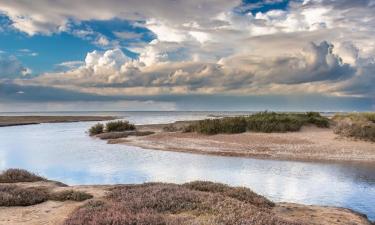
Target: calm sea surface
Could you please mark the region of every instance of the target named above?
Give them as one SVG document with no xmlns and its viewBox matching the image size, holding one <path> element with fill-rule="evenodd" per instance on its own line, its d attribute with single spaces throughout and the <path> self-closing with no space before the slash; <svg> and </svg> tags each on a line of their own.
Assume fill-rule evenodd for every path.
<svg viewBox="0 0 375 225">
<path fill-rule="evenodd" d="M 95 184 L 140 183 L 154 181 L 181 183 L 196 180 L 207 180 L 225 183 L 236 186 L 245 186 L 275 201 L 281 201 L 311 204 L 345 207 L 367 214 L 370 219 L 375 220 L 375 164 L 321 163 L 282 161 L 263 160 L 244 158 L 211 156 L 159 151 L 121 145 L 110 145 L 103 141 L 90 138 L 85 132 L 94 122 L 78 122 L 73 123 L 45 124 L 0 128 L 0 170 L 8 168 L 24 168 L 35 172 L 54 180 L 58 180 L 70 184 Z M 188 120 L 205 118 L 211 115 L 235 114 L 245 114 L 241 112 L 94 112 L 86 113 L 43 113 L 46 115 L 115 115 L 123 117 L 137 124 L 163 123 L 179 120 Z M 29 113 L 26 115 L 41 115 L 42 113 Z"/>
</svg>

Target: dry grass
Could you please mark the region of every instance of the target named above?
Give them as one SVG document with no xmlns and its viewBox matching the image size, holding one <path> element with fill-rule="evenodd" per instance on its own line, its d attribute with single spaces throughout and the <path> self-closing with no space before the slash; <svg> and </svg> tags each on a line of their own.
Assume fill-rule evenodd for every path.
<svg viewBox="0 0 375 225">
<path fill-rule="evenodd" d="M 46 189 L 42 188 L 25 188 L 19 187 L 15 185 L 0 185 L 0 206 L 28 206 L 38 204 L 48 200 L 48 193 Z"/>
<path fill-rule="evenodd" d="M 334 132 L 340 136 L 356 138 L 369 141 L 375 142 L 375 113 L 352 113 L 350 114 L 338 114 L 333 117 L 333 119 L 335 122 Z"/>
<path fill-rule="evenodd" d="M 24 182 L 28 182 L 45 181 L 46 179 L 35 174 L 22 169 L 10 169 L 3 171 L 0 175 L 0 183 L 11 183 Z"/>
<path fill-rule="evenodd" d="M 173 224 L 186 225 L 200 224 L 205 225 L 227 224 L 230 225 L 292 225 L 301 223 L 286 221 L 274 215 L 269 208 L 273 208 L 273 203 L 245 188 L 232 188 L 226 185 L 212 183 L 210 182 L 193 182 L 182 185 L 155 183 L 151 183 L 140 185 L 132 185 L 120 186 L 113 188 L 110 194 L 102 201 L 92 201 L 86 204 L 75 212 L 65 221 L 64 225 L 103 225 L 107 224 L 136 225 L 163 225 Z"/>
<path fill-rule="evenodd" d="M 43 187 L 22 187 L 15 185 L 10 185 L 0 185 L 0 206 L 8 206 L 6 207 L 15 206 L 29 206 L 38 204 L 44 202 L 48 200 L 61 201 L 84 201 L 93 197 L 93 196 L 84 192 L 79 191 L 65 190 L 67 191 L 53 192 L 51 193 L 47 188 Z"/>
</svg>

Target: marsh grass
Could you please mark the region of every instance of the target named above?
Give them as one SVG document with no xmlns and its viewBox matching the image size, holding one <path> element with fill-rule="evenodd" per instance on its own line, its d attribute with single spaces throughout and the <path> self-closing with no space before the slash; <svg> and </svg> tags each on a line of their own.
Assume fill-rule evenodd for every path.
<svg viewBox="0 0 375 225">
<path fill-rule="evenodd" d="M 11 183 L 24 182 L 28 182 L 45 181 L 46 179 L 28 171 L 21 169 L 7 169 L 0 174 L 0 183 Z"/>
<path fill-rule="evenodd" d="M 375 142 L 375 113 L 352 113 L 348 114 L 337 114 L 332 118 L 335 123 L 334 132 L 339 135 L 345 137 L 350 137 L 359 139 L 369 141 Z"/>
<path fill-rule="evenodd" d="M 90 201 L 76 211 L 65 221 L 64 225 L 126 224 L 169 225 L 181 225 L 204 224 L 217 225 L 221 224 L 242 225 L 295 225 L 300 223 L 291 221 L 287 221 L 275 216 L 270 210 L 273 206 L 270 201 L 260 196 L 245 188 L 232 188 L 225 185 L 206 182 L 193 182 L 187 184 L 181 185 L 157 183 L 151 183 L 139 185 L 132 185 L 120 186 L 113 188 L 109 195 L 104 199 L 99 201 Z M 256 198 L 263 198 L 261 202 Z"/>
<path fill-rule="evenodd" d="M 262 132 L 268 133 L 273 132 L 280 132 L 299 131 L 303 125 L 313 124 L 319 127 L 329 127 L 330 123 L 329 119 L 320 115 L 318 112 L 298 113 L 286 113 L 266 112 L 262 112 L 247 116 L 231 117 L 226 117 L 218 119 L 207 119 L 198 121 L 191 125 L 185 128 L 184 132 L 196 132 L 206 134 L 233 133 L 242 133 L 247 131 Z"/>
</svg>

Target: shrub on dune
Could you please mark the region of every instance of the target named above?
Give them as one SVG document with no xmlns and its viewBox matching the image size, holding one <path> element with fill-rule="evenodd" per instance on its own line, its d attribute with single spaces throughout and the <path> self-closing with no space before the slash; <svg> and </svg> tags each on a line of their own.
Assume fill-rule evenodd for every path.
<svg viewBox="0 0 375 225">
<path fill-rule="evenodd" d="M 106 123 L 106 128 L 104 129 L 108 132 L 115 132 L 128 131 L 135 130 L 135 125 L 128 122 L 129 121 L 125 121 L 117 120 L 119 121 L 114 121 Z"/>
<path fill-rule="evenodd" d="M 329 119 L 320 115 L 318 112 L 298 113 L 287 113 L 265 112 L 261 112 L 252 115 L 233 117 L 226 117 L 218 119 L 209 119 L 197 121 L 184 129 L 185 132 L 196 132 L 206 134 L 233 133 L 240 133 L 248 131 L 271 133 L 272 132 L 280 132 L 299 131 L 303 125 L 313 124 L 319 127 L 329 127 L 330 123 Z"/>
<path fill-rule="evenodd" d="M 0 175 L 0 183 L 9 183 L 26 182 L 30 182 L 45 181 L 46 179 L 37 175 L 26 170 L 20 169 L 10 169 L 3 171 Z"/>
<path fill-rule="evenodd" d="M 46 189 L 40 188 L 25 188 L 19 187 L 15 185 L 0 185 L 0 206 L 28 206 L 38 204 L 48 200 L 48 193 Z"/>
<path fill-rule="evenodd" d="M 335 122 L 334 132 L 339 135 L 345 137 L 350 137 L 375 142 L 375 113 L 351 113 L 349 114 L 338 114 L 333 117 L 333 119 Z"/>
<path fill-rule="evenodd" d="M 100 123 L 98 123 L 94 125 L 89 129 L 89 133 L 91 137 L 92 136 L 103 133 L 104 131 L 104 125 Z"/>
</svg>

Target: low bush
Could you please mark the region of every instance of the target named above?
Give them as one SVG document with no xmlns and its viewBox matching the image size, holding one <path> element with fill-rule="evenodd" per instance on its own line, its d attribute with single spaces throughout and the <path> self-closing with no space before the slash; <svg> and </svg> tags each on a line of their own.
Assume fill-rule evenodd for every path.
<svg viewBox="0 0 375 225">
<path fill-rule="evenodd" d="M 25 188 L 19 187 L 15 185 L 0 185 L 0 206 L 28 206 L 38 204 L 48 200 L 48 193 L 46 189 L 42 188 Z"/>
<path fill-rule="evenodd" d="M 196 181 L 187 183 L 182 186 L 192 190 L 202 191 L 203 192 L 220 193 L 225 196 L 229 197 L 260 207 L 270 208 L 276 206 L 273 202 L 264 197 L 259 195 L 247 188 L 241 187 L 231 187 L 227 185 L 223 184 L 205 181 Z"/>
<path fill-rule="evenodd" d="M 206 134 L 233 133 L 241 133 L 247 131 L 264 132 L 268 133 L 273 132 L 281 132 L 296 131 L 300 130 L 303 125 L 313 124 L 319 127 L 329 127 L 330 123 L 329 119 L 320 115 L 318 112 L 298 113 L 284 113 L 266 112 L 262 112 L 247 116 L 233 117 L 228 117 L 217 119 L 209 119 L 198 121 L 185 128 L 183 132 L 196 132 Z"/>
<path fill-rule="evenodd" d="M 104 131 L 104 125 L 100 123 L 98 123 L 94 125 L 89 129 L 89 135 L 92 136 L 103 133 Z"/>
<path fill-rule="evenodd" d="M 223 224 L 240 225 L 296 225 L 301 223 L 285 220 L 274 215 L 268 207 L 258 207 L 258 201 L 249 200 L 249 196 L 254 197 L 254 193 L 250 190 L 245 188 L 232 188 L 226 185 L 212 183 L 210 182 L 193 182 L 182 185 L 155 183 L 151 183 L 140 185 L 130 185 L 120 186 L 113 188 L 110 194 L 102 201 L 90 201 L 76 211 L 65 221 L 64 225 L 87 225 L 110 224 L 126 224 L 169 225 L 176 225 L 206 224 L 215 225 Z"/>
<path fill-rule="evenodd" d="M 134 130 L 136 129 L 134 124 L 129 123 L 128 121 L 124 121 L 118 120 L 119 121 L 114 121 L 106 123 L 106 128 L 104 129 L 108 132 L 118 132 L 125 131 Z"/>
<path fill-rule="evenodd" d="M 198 121 L 194 124 L 190 125 L 186 130 L 185 128 L 185 132 L 189 132 L 194 131 L 199 133 L 208 134 L 213 135 L 211 134 L 228 133 L 241 133 L 246 132 L 247 124 L 247 123 L 244 117 L 226 117 L 228 118 L 214 119 L 207 119 L 199 121 Z"/>
<path fill-rule="evenodd" d="M 26 182 L 30 182 L 45 181 L 46 179 L 35 174 L 22 169 L 10 169 L 3 171 L 0 175 L 0 183 L 9 183 Z"/>
<path fill-rule="evenodd" d="M 335 123 L 334 132 L 339 135 L 345 137 L 350 137 L 375 142 L 375 113 L 354 113 L 350 114 L 338 114 L 333 117 Z"/>
<path fill-rule="evenodd" d="M 85 192 L 79 191 L 69 190 L 65 190 L 63 191 L 50 193 L 49 196 L 49 200 L 60 201 L 84 201 L 93 198 L 93 196 L 92 195 Z"/>
</svg>

